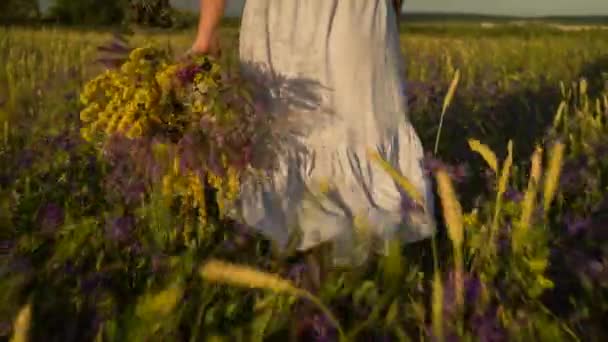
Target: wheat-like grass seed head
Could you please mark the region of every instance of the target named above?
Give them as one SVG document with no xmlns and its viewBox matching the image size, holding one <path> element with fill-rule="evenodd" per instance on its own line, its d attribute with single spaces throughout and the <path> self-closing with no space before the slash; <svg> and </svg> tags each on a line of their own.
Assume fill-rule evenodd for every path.
<svg viewBox="0 0 608 342">
<path fill-rule="evenodd" d="M 449 176 L 444 170 L 439 170 L 436 175 L 438 186 L 438 190 L 443 210 L 443 214 L 447 225 L 449 237 L 454 245 L 458 247 L 462 245 L 464 237 L 464 233 L 461 206 L 457 198 Z"/>
<path fill-rule="evenodd" d="M 31 323 L 32 310 L 30 302 L 21 308 L 14 323 L 13 328 L 14 332 L 10 342 L 27 342 L 29 339 L 29 331 Z"/>
<path fill-rule="evenodd" d="M 562 164 L 565 151 L 565 145 L 561 142 L 557 142 L 551 149 L 550 154 L 550 158 L 548 163 L 548 167 L 547 171 L 545 175 L 545 179 L 543 197 L 543 203 L 545 212 L 549 210 L 558 188 L 559 180 L 561 172 Z"/>
<path fill-rule="evenodd" d="M 432 287 L 432 302 L 431 306 L 432 314 L 432 324 L 433 332 L 435 336 L 439 341 L 443 341 L 443 326 L 444 322 L 443 317 L 443 301 L 444 297 L 443 290 L 443 286 L 440 273 L 437 270 L 434 275 Z"/>
<path fill-rule="evenodd" d="M 527 189 L 523 199 L 521 219 L 520 220 L 520 225 L 524 227 L 529 225 L 531 220 L 532 214 L 534 210 L 534 205 L 536 201 L 537 190 L 539 185 L 542 171 L 542 157 L 543 151 L 541 147 L 537 147 L 532 157 L 532 162 L 529 180 Z"/>
<path fill-rule="evenodd" d="M 500 196 L 506 192 L 508 182 L 513 161 L 513 144 L 512 140 L 510 140 L 507 147 L 508 153 L 503 165 L 500 177 L 498 184 L 498 193 Z"/>
<path fill-rule="evenodd" d="M 406 177 L 402 175 L 396 170 L 375 151 L 370 150 L 368 153 L 369 158 L 381 167 L 384 171 L 388 173 L 394 181 L 398 183 L 401 188 L 408 194 L 408 196 L 418 204 L 422 206 L 424 205 L 424 200 L 421 194 Z"/>
<path fill-rule="evenodd" d="M 213 282 L 240 287 L 263 289 L 286 293 L 296 294 L 300 291 L 290 282 L 274 274 L 259 271 L 247 266 L 237 265 L 217 260 L 211 260 L 202 266 L 200 270 L 200 274 L 202 278 L 208 281 Z"/>
<path fill-rule="evenodd" d="M 470 149 L 475 152 L 482 156 L 482 157 L 495 174 L 499 173 L 498 172 L 498 162 L 497 158 L 495 154 L 487 145 L 483 144 L 478 140 L 473 139 L 469 139 L 468 142 Z"/>
</svg>

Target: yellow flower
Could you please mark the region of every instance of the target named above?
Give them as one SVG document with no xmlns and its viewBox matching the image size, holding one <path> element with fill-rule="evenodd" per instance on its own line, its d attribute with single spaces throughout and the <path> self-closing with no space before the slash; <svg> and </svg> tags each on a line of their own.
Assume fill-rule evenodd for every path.
<svg viewBox="0 0 608 342">
<path fill-rule="evenodd" d="M 137 121 L 132 125 L 128 131 L 127 130 L 126 136 L 131 139 L 142 136 L 143 134 L 144 128 L 141 122 L 142 121 Z"/>
<path fill-rule="evenodd" d="M 162 179 L 162 193 L 164 196 L 168 196 L 172 194 L 173 190 L 173 177 L 170 175 L 164 175 Z"/>
</svg>

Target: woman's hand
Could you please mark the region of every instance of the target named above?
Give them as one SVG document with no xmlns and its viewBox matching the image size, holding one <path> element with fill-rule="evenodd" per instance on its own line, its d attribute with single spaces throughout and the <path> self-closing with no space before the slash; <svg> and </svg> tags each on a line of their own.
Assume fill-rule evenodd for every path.
<svg viewBox="0 0 608 342">
<path fill-rule="evenodd" d="M 189 52 L 191 54 L 209 54 L 218 56 L 221 53 L 220 48 L 217 30 L 225 8 L 225 0 L 199 0 L 200 8 L 200 13 L 197 36 Z"/>
<path fill-rule="evenodd" d="M 221 54 L 221 47 L 219 41 L 219 36 L 216 32 L 209 37 L 197 37 L 194 42 L 189 51 L 190 54 L 200 55 L 205 54 L 214 55 L 212 56 L 219 57 Z"/>
</svg>

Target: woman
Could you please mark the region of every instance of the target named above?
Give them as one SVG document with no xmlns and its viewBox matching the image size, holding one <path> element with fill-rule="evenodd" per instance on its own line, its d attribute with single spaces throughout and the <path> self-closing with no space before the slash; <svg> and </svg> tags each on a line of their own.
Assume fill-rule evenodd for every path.
<svg viewBox="0 0 608 342">
<path fill-rule="evenodd" d="M 240 34 L 240 58 L 245 76 L 267 82 L 256 95 L 258 99 L 266 99 L 272 113 L 281 118 L 284 124 L 278 168 L 269 171 L 267 179 L 244 183 L 234 214 L 285 248 L 295 235 L 298 250 L 305 251 L 327 242 L 333 242 L 333 264 L 350 266 L 362 263 L 373 246 L 370 242 L 385 242 L 391 239 L 412 242 L 430 237 L 435 231 L 431 187 L 422 167 L 423 149 L 417 135 L 406 116 L 406 105 L 396 12 L 393 7 L 395 0 L 248 0 L 245 5 Z M 217 51 L 217 30 L 225 5 L 225 0 L 200 0 L 201 13 L 197 37 L 191 49 L 193 53 L 212 53 Z M 369 158 L 370 149 L 378 153 L 413 184 L 424 199 L 422 206 L 414 207 L 394 181 L 377 163 Z M 385 250 L 385 244 L 379 244 L 380 249 Z"/>
</svg>

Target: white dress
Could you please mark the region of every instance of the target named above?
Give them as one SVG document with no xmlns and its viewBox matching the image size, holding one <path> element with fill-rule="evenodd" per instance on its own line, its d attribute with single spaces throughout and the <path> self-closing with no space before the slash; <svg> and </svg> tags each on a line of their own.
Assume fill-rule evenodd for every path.
<svg viewBox="0 0 608 342">
<path fill-rule="evenodd" d="M 240 38 L 240 59 L 245 76 L 265 82 L 255 95 L 258 100 L 265 99 L 271 113 L 281 118 L 282 139 L 276 143 L 282 147 L 277 167 L 268 173 L 267 177 L 243 183 L 240 197 L 231 213 L 276 242 L 280 248 L 286 248 L 292 237 L 297 236 L 297 249 L 304 250 L 332 240 L 335 264 L 354 265 L 363 262 L 374 245 L 384 250 L 385 244 L 369 244 L 396 238 L 404 242 L 413 242 L 430 237 L 435 231 L 431 185 L 422 167 L 423 149 L 417 134 L 407 118 L 399 35 L 391 0 L 247 0 L 243 14 Z M 378 152 L 415 186 L 426 202 L 422 211 L 404 208 L 404 193 L 387 173 L 367 156 L 370 149 Z"/>
</svg>

